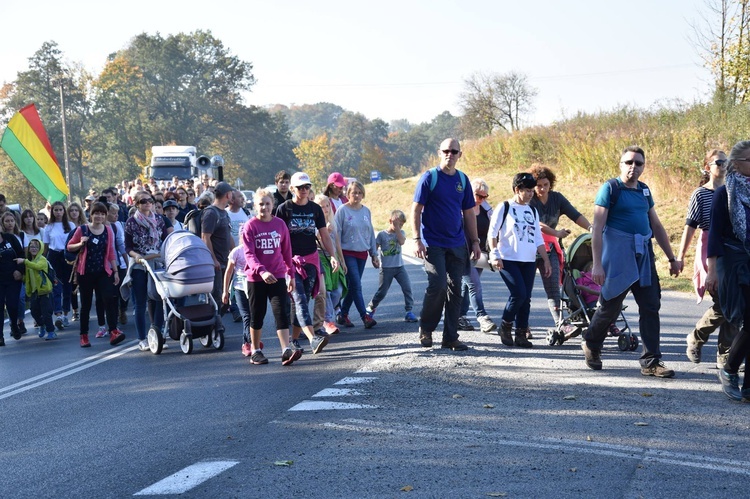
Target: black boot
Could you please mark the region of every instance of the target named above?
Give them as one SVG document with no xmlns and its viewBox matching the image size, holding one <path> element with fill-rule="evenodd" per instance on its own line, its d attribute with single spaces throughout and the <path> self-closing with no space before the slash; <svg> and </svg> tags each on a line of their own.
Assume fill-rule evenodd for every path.
<svg viewBox="0 0 750 499">
<path fill-rule="evenodd" d="M 526 348 L 532 348 L 533 345 L 528 339 L 530 335 L 530 329 L 528 328 L 521 329 L 517 328 L 515 334 L 515 340 L 514 344 L 519 347 Z"/>
<path fill-rule="evenodd" d="M 502 343 L 507 346 L 513 346 L 513 339 L 512 334 L 513 324 L 507 322 L 503 320 L 501 323 L 499 334 L 501 338 Z"/>
</svg>

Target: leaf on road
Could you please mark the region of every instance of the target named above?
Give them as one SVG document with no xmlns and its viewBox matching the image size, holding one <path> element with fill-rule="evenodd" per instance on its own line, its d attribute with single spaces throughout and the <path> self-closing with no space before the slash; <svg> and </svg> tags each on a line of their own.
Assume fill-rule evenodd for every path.
<svg viewBox="0 0 750 499">
<path fill-rule="evenodd" d="M 495 406 L 492 404 L 485 404 L 484 403 L 483 408 L 488 409 L 493 409 Z"/>
<path fill-rule="evenodd" d="M 577 472 L 577 468 L 573 467 L 574 468 L 570 468 L 569 471 L 572 472 Z"/>
<path fill-rule="evenodd" d="M 644 397 L 652 397 L 653 395 L 654 394 L 649 392 L 645 392 L 641 394 Z"/>
<path fill-rule="evenodd" d="M 634 425 L 637 426 L 649 426 L 649 423 L 645 422 L 635 422 Z"/>
<path fill-rule="evenodd" d="M 485 494 L 490 497 L 506 497 L 507 495 L 507 493 L 503 492 L 492 492 Z"/>
<path fill-rule="evenodd" d="M 413 490 L 413 487 L 410 485 L 408 485 L 403 487 L 399 490 L 405 492 L 409 492 Z"/>
<path fill-rule="evenodd" d="M 452 398 L 457 399 L 464 398 L 464 396 L 460 394 L 454 394 L 453 393 Z"/>
<path fill-rule="evenodd" d="M 574 395 L 568 395 L 563 397 L 563 400 L 576 400 L 576 396 Z"/>
<path fill-rule="evenodd" d="M 276 466 L 281 466 L 288 467 L 292 465 L 294 461 L 290 460 L 281 460 L 279 461 L 275 461 L 274 464 Z"/>
<path fill-rule="evenodd" d="M 587 436 L 586 439 L 586 441 L 590 441 L 589 442 L 593 441 L 592 437 L 591 436 Z"/>
</svg>

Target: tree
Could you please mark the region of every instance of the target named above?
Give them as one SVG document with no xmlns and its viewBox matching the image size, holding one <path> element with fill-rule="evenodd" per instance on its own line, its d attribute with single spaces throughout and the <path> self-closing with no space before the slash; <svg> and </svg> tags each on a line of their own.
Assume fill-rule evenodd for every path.
<svg viewBox="0 0 750 499">
<path fill-rule="evenodd" d="M 301 170 L 308 174 L 314 185 L 318 187 L 321 191 L 325 187 L 327 180 L 327 176 L 333 169 L 333 151 L 327 134 L 323 133 L 317 137 L 307 140 L 302 140 L 297 147 L 292 150 L 299 161 L 299 166 Z"/>
<path fill-rule="evenodd" d="M 460 96 L 460 100 L 464 116 L 465 127 L 472 135 L 483 136 L 501 130 L 508 132 L 512 132 L 520 129 L 522 117 L 533 109 L 533 101 L 538 91 L 530 85 L 526 75 L 516 72 L 501 74 L 494 73 L 488 74 L 476 72 L 464 81 L 464 89 Z"/>
</svg>

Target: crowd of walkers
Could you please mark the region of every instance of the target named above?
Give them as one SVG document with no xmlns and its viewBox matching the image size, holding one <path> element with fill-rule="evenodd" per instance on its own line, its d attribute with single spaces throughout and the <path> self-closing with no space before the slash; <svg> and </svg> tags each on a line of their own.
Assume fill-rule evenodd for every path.
<svg viewBox="0 0 750 499">
<path fill-rule="evenodd" d="M 555 189 L 556 175 L 550 168 L 537 164 L 513 177 L 509 198 L 492 206 L 489 185 L 481 178 L 470 179 L 455 167 L 462 154 L 458 140 L 446 139 L 439 148 L 440 165 L 425 172 L 418 180 L 411 213 L 414 254 L 424 262 L 428 283 L 419 315 L 415 314 L 411 285 L 402 256 L 407 215 L 398 209 L 390 211 L 387 229 L 375 232 L 362 183 L 334 172 L 317 196 L 308 174 L 282 171 L 275 176 L 275 189 L 257 189 L 253 201 L 258 212 L 248 212 L 242 194 L 223 181 L 131 182 L 89 194 L 83 204 L 55 202 L 41 210 L 10 211 L 0 193 L 0 282 L 3 314 L 8 313 L 11 336 L 18 340 L 26 333 L 24 314 L 29 308 L 39 337 L 50 341 L 77 320 L 81 347 L 90 347 L 89 318 L 94 302 L 98 327 L 95 336 L 116 345 L 126 338 L 119 326 L 127 323 L 130 300 L 140 349 L 148 351 L 148 327 L 161 330 L 164 320 L 161 304 L 149 298 L 147 265 L 157 258 L 169 232 L 185 229 L 198 233 L 213 256 L 216 275 L 212 296 L 243 325 L 242 353 L 254 364 L 267 364 L 261 330 L 270 303 L 284 366 L 299 360 L 304 351 L 299 339 L 304 335 L 316 355 L 341 328 L 354 328 L 352 304 L 366 330 L 378 325 L 374 315 L 396 279 L 404 299 L 404 322 L 418 322 L 420 345 L 432 348 L 432 334 L 443 323 L 441 347 L 459 352 L 470 348 L 459 339 L 459 331 L 473 330 L 469 309 L 484 333 L 499 334 L 503 346 L 531 348 L 530 308 L 535 273 L 539 269 L 553 325 L 567 335 L 561 288 L 564 257 L 561 243 L 572 231 L 560 226 L 562 215 L 591 234 L 592 260 L 583 275 L 591 317 L 580 342 L 587 367 L 600 371 L 603 338 L 619 333 L 614 325 L 627 293 L 632 293 L 639 307 L 639 330 L 643 344 L 640 360 L 642 375 L 668 378 L 675 375 L 661 360 L 659 321 L 660 290 L 652 239 L 664 250 L 673 276 L 683 271 L 683 261 L 698 231 L 693 279 L 699 304 L 707 291 L 713 303 L 685 340 L 688 359 L 698 364 L 709 335 L 718 328 L 717 366 L 723 390 L 731 399 L 750 401 L 750 382 L 739 383 L 742 366 L 750 356 L 750 340 L 745 329 L 750 297 L 750 141 L 736 144 L 729 156 L 716 149 L 706 153 L 703 179 L 689 201 L 685 227 L 677 256 L 673 253 L 668 236 L 657 215 L 652 192 L 639 178 L 646 164 L 645 151 L 633 146 L 622 150 L 618 175 L 604 183 L 597 194 L 592 222 Z M 499 323 L 493 322 L 485 306 L 481 281 L 486 268 L 498 272 L 509 292 Z M 368 258 L 379 273 L 379 288 L 368 301 L 363 293 L 362 279 Z M 132 293 L 120 293 L 121 282 L 127 278 Z"/>
</svg>

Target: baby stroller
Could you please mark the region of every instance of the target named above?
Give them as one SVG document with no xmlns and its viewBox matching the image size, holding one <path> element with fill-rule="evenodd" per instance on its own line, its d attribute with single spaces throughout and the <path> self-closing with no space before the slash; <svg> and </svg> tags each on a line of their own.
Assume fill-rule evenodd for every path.
<svg viewBox="0 0 750 499">
<path fill-rule="evenodd" d="M 147 335 L 150 351 L 155 354 L 161 354 L 167 334 L 174 340 L 179 341 L 181 349 L 185 354 L 191 353 L 193 348 L 193 339 L 198 337 L 205 348 L 211 346 L 220 351 L 224 346 L 224 328 L 219 313 L 219 309 L 212 295 L 215 272 L 212 255 L 205 244 L 199 237 L 188 231 L 183 230 L 173 232 L 164 240 L 161 252 L 164 268 L 154 270 L 149 266 L 145 266 L 154 285 L 149 284 L 149 298 L 164 301 L 164 326 L 162 331 L 151 328 Z"/>
<path fill-rule="evenodd" d="M 593 260 L 591 244 L 591 234 L 586 233 L 577 237 L 569 248 L 564 252 L 562 295 L 562 304 L 563 314 L 568 314 L 557 327 L 547 331 L 547 341 L 549 346 L 562 345 L 565 341 L 580 335 L 589 325 L 596 308 L 587 306 L 580 291 L 576 286 L 576 279 L 580 278 L 583 271 Z M 621 351 L 633 351 L 638 348 L 639 342 L 637 335 L 631 331 L 628 323 L 623 313 L 626 307 L 623 307 L 616 321 L 610 328 L 610 335 L 618 337 L 618 346 Z"/>
</svg>

